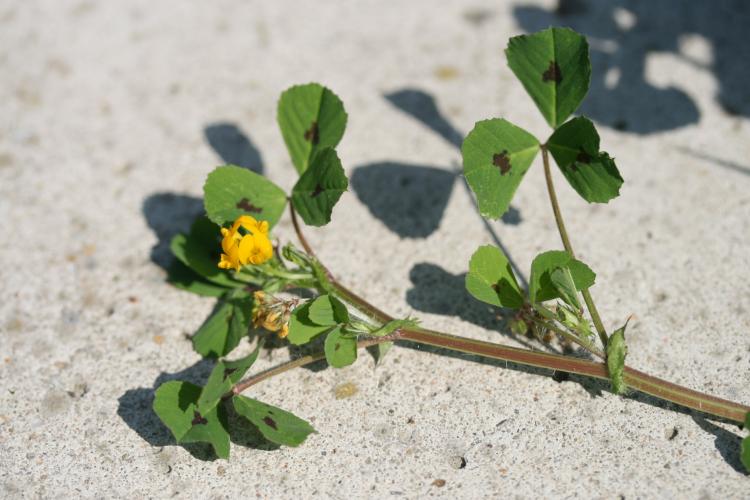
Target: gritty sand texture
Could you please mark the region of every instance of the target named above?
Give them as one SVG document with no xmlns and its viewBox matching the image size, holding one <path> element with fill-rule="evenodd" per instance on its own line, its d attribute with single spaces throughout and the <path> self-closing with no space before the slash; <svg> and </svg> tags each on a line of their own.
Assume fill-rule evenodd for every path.
<svg viewBox="0 0 750 500">
<path fill-rule="evenodd" d="M 214 302 L 173 289 L 164 282 L 169 239 L 201 211 L 202 182 L 212 167 L 230 161 L 260 170 L 287 189 L 295 176 L 275 122 L 276 99 L 288 85 L 320 80 L 341 95 L 351 118 L 339 152 L 352 183 L 329 227 L 307 231 L 320 256 L 346 284 L 395 316 L 419 315 L 429 327 L 518 346 L 493 313 L 466 295 L 462 279 L 473 249 L 493 241 L 459 175 L 461 139 L 478 120 L 502 115 L 544 138 L 548 127 L 506 65 L 502 51 L 509 36 L 559 23 L 590 35 L 595 78 L 582 112 L 594 118 L 626 181 L 621 197 L 608 205 L 586 205 L 556 172 L 563 209 L 578 253 L 599 274 L 593 291 L 608 328 L 619 326 L 631 313 L 629 364 L 670 381 L 750 404 L 750 188 L 750 108 L 746 2 L 632 2 L 544 2 L 241 2 L 4 0 L 0 6 L 0 496 L 10 498 L 88 497 L 163 498 L 447 497 L 746 498 L 750 484 L 739 463 L 741 429 L 637 395 L 624 400 L 609 393 L 605 384 L 574 377 L 559 383 L 547 372 L 413 348 L 395 348 L 377 370 L 367 355 L 347 370 L 296 370 L 252 388 L 251 394 L 309 419 L 319 431 L 298 449 L 233 445 L 231 461 L 211 460 L 203 447 L 178 447 L 150 410 L 154 385 L 169 379 L 204 380 L 210 370 L 186 340 L 211 311 Z M 524 276 L 537 251 L 560 248 L 538 161 L 519 190 L 509 215 L 489 225 Z M 257 368 L 271 367 L 290 356 L 284 347 L 263 353 Z M 294 238 L 287 219 L 275 231 L 282 240 Z"/>
</svg>

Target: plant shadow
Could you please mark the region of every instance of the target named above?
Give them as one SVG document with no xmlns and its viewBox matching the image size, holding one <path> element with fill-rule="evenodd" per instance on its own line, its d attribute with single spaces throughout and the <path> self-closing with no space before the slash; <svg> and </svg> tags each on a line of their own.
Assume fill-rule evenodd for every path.
<svg viewBox="0 0 750 500">
<path fill-rule="evenodd" d="M 512 11 L 521 28 L 529 33 L 552 26 L 568 26 L 585 35 L 591 40 L 592 80 L 589 94 L 580 111 L 598 122 L 622 131 L 638 134 L 646 134 L 674 129 L 699 122 L 700 112 L 692 97 L 675 85 L 658 86 L 649 82 L 647 76 L 647 61 L 654 53 L 670 53 L 681 62 L 700 71 L 711 72 L 718 82 L 715 100 L 730 115 L 750 116 L 750 88 L 747 84 L 749 73 L 747 65 L 737 63 L 750 58 L 750 49 L 746 41 L 746 28 L 750 3 L 733 1 L 699 2 L 682 0 L 661 4 L 645 1 L 624 2 L 619 0 L 592 1 L 576 0 L 559 0 L 556 8 L 549 10 L 535 6 L 517 6 Z M 707 44 L 708 56 L 697 56 L 685 49 L 688 37 L 700 37 L 699 42 Z"/>
<path fill-rule="evenodd" d="M 159 192 L 149 195 L 142 204 L 142 212 L 150 229 L 154 232 L 157 238 L 157 242 L 152 248 L 150 254 L 151 261 L 166 270 L 174 259 L 169 247 L 172 239 L 175 235 L 188 232 L 194 220 L 204 212 L 202 199 L 190 195 L 168 192 Z"/>
<path fill-rule="evenodd" d="M 456 179 L 455 173 L 434 167 L 393 162 L 380 162 L 354 168 L 350 178 L 351 185 L 357 196 L 375 218 L 383 222 L 386 227 L 403 238 L 426 238 L 437 230 L 442 219 Z"/>
<path fill-rule="evenodd" d="M 741 437 L 716 425 L 700 415 L 693 415 L 692 418 L 701 429 L 715 437 L 714 445 L 726 463 L 730 465 L 736 472 L 747 475 L 748 473 L 741 461 Z"/>
<path fill-rule="evenodd" d="M 222 159 L 224 163 L 244 167 L 260 175 L 264 174 L 264 166 L 261 154 L 250 138 L 235 124 L 227 122 L 218 122 L 206 126 L 204 129 L 204 135 L 207 142 Z"/>
</svg>

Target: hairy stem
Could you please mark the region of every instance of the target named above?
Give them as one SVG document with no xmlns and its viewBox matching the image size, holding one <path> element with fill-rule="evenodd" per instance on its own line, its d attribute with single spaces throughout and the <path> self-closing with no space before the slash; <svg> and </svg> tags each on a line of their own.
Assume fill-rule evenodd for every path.
<svg viewBox="0 0 750 500">
<path fill-rule="evenodd" d="M 541 148 L 543 161 L 546 184 L 555 219 L 562 242 L 566 251 L 575 259 L 575 256 L 564 222 L 560 209 L 555 190 L 550 168 L 547 148 L 544 144 Z M 603 345 L 606 350 L 608 338 L 607 334 L 593 299 L 588 289 L 583 289 L 581 292 L 598 334 Z"/>
</svg>

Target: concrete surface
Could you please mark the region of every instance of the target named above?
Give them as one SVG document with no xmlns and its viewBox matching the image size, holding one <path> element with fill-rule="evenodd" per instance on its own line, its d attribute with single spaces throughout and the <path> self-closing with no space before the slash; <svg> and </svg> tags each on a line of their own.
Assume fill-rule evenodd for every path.
<svg viewBox="0 0 750 500">
<path fill-rule="evenodd" d="M 591 35 L 595 77 L 584 111 L 597 120 L 605 147 L 616 157 L 626 182 L 621 198 L 606 206 L 587 206 L 558 178 L 561 200 L 578 253 L 599 273 L 593 293 L 609 328 L 634 315 L 629 335 L 631 365 L 690 387 L 750 404 L 750 265 L 750 136 L 746 29 L 749 7 L 743 2 L 636 3 L 565 1 L 559 9 L 553 2 L 292 2 L 0 1 L 0 354 L 0 495 L 11 498 L 129 497 L 443 497 L 741 498 L 750 486 L 737 457 L 741 430 L 640 397 L 616 398 L 601 384 L 577 378 L 559 384 L 547 373 L 406 348 L 394 349 L 377 370 L 367 356 L 347 370 L 295 371 L 259 385 L 252 394 L 311 419 L 318 431 L 299 450 L 233 445 L 231 461 L 211 461 L 202 448 L 177 447 L 150 411 L 153 386 L 167 378 L 203 379 L 211 368 L 194 354 L 186 337 L 202 323 L 213 303 L 165 285 L 166 241 L 200 211 L 201 184 L 212 167 L 229 160 L 260 169 L 286 188 L 295 176 L 274 120 L 277 95 L 294 82 L 320 81 L 337 91 L 351 116 L 340 154 L 353 181 L 327 228 L 308 232 L 324 261 L 351 287 L 395 315 L 417 314 L 432 328 L 514 344 L 492 313 L 466 296 L 461 285 L 469 256 L 478 245 L 493 242 L 456 172 L 461 158 L 456 145 L 477 120 L 501 115 L 544 137 L 546 125 L 506 66 L 502 51 L 509 36 L 553 24 L 571 25 Z M 536 252 L 559 247 L 538 163 L 520 189 L 508 217 L 490 226 L 524 273 Z M 289 356 L 284 348 L 263 355 L 259 368 L 270 367 Z M 353 383 L 357 393 L 337 400 L 335 389 Z M 286 220 L 276 233 L 283 240 L 293 236 Z"/>
</svg>

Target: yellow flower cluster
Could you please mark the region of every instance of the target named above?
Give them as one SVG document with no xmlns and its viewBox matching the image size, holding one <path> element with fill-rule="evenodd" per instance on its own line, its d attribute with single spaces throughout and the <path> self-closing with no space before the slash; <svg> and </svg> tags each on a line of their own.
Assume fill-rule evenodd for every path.
<svg viewBox="0 0 750 500">
<path fill-rule="evenodd" d="M 269 226 L 267 221 L 258 221 L 249 215 L 241 215 L 234 223 L 230 229 L 222 228 L 221 232 L 223 239 L 221 244 L 223 251 L 218 267 L 225 269 L 233 268 L 238 271 L 243 266 L 249 264 L 260 264 L 272 258 L 273 254 L 273 247 L 269 238 Z"/>
<path fill-rule="evenodd" d="M 274 332 L 281 338 L 285 338 L 288 334 L 288 325 L 292 309 L 295 304 L 295 301 L 286 302 L 262 291 L 256 291 L 254 294 L 254 304 L 252 312 L 253 322 L 255 328 L 261 327 L 269 331 Z"/>
</svg>

